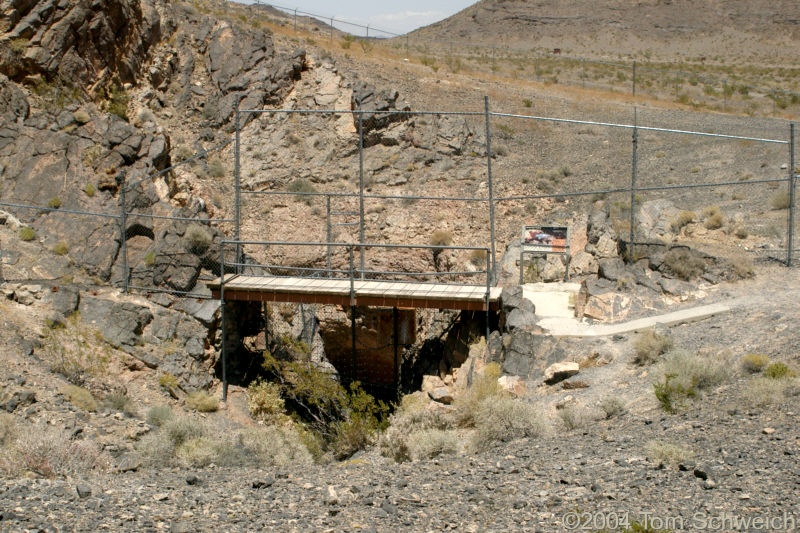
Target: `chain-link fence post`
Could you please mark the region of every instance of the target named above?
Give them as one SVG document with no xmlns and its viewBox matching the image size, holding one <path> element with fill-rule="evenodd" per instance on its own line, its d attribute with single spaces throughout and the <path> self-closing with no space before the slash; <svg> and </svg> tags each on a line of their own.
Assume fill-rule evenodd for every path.
<svg viewBox="0 0 800 533">
<path fill-rule="evenodd" d="M 495 250 L 495 219 L 494 206 L 493 183 L 491 160 L 491 132 L 490 125 L 489 104 L 488 95 L 484 95 L 485 111 L 486 137 L 487 165 L 488 201 L 490 224 L 491 258 L 491 273 L 487 273 L 487 276 L 494 277 L 496 271 Z"/>
<path fill-rule="evenodd" d="M 789 216 L 788 225 L 787 246 L 788 250 L 787 255 L 787 266 L 792 266 L 793 246 L 793 241 L 795 210 L 795 132 L 794 123 L 790 123 L 790 139 L 789 143 L 790 153 L 789 178 L 789 188 L 788 192 L 789 196 Z"/>
<path fill-rule="evenodd" d="M 636 96 L 636 61 L 633 61 L 632 70 L 632 96 Z"/>
<path fill-rule="evenodd" d="M 123 292 L 127 293 L 129 281 L 127 243 L 127 221 L 126 190 L 127 186 L 126 179 L 126 175 L 125 170 L 121 171 L 120 198 L 121 211 L 120 212 L 120 244 L 121 248 L 120 252 L 122 257 L 122 278 Z"/>
<path fill-rule="evenodd" d="M 359 246 L 361 279 L 364 279 L 365 261 L 365 251 L 363 245 L 365 241 L 364 220 L 364 190 L 363 143 L 364 139 L 363 124 L 362 102 L 359 98 L 358 105 L 358 121 L 359 143 L 359 243 L 363 246 Z"/>
<path fill-rule="evenodd" d="M 326 255 L 327 259 L 326 264 L 328 271 L 328 277 L 331 277 L 332 261 L 331 252 L 332 233 L 331 210 L 331 194 L 326 195 L 326 243 L 328 243 L 326 247 L 327 248 Z"/>
<path fill-rule="evenodd" d="M 238 242 L 240 241 L 240 209 L 241 205 L 240 176 L 240 105 L 242 97 L 240 94 L 236 99 L 235 116 L 235 133 L 234 156 L 234 216 L 235 220 L 234 239 L 237 243 L 235 249 L 235 262 L 240 265 L 244 262 L 241 259 L 241 246 Z M 240 273 L 241 266 L 236 266 L 236 272 Z"/>
<path fill-rule="evenodd" d="M 638 131 L 637 124 L 637 110 L 634 106 L 634 123 L 632 140 L 633 144 L 632 155 L 632 172 L 630 192 L 630 227 L 628 253 L 628 258 L 631 265 L 634 261 L 634 255 L 633 250 L 634 246 L 635 226 L 635 197 L 637 174 Z"/>
</svg>

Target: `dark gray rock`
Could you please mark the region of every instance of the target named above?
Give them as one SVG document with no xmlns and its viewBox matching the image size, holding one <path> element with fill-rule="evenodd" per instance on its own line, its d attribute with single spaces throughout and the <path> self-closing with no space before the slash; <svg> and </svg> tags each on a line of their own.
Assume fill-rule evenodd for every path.
<svg viewBox="0 0 800 533">
<path fill-rule="evenodd" d="M 54 311 L 58 312 L 65 316 L 69 316 L 77 310 L 79 303 L 79 293 L 77 289 L 70 287 L 62 287 L 58 287 L 58 290 L 50 293 L 49 299 Z"/>
<path fill-rule="evenodd" d="M 2 406 L 5 411 L 10 413 L 14 411 L 19 407 L 24 407 L 32 404 L 36 402 L 36 396 L 34 391 L 17 391 L 10 396 Z"/>
<path fill-rule="evenodd" d="M 92 493 L 92 488 L 87 485 L 83 484 L 79 484 L 75 487 L 78 497 L 82 499 L 88 498 Z"/>
<path fill-rule="evenodd" d="M 617 281 L 624 277 L 628 277 L 631 276 L 631 272 L 626 266 L 623 260 L 618 257 L 599 260 L 599 275 L 603 278 L 613 281 Z"/>
<path fill-rule="evenodd" d="M 24 93 L 15 83 L 10 81 L 6 76 L 0 74 L 0 123 L 7 121 L 25 120 L 29 114 L 29 105 Z"/>
<path fill-rule="evenodd" d="M 84 296 L 81 300 L 79 308 L 83 320 L 92 324 L 100 330 L 105 340 L 115 346 L 130 348 L 141 342 L 141 335 L 144 329 L 154 317 L 148 308 L 127 302 L 118 302 L 91 296 Z"/>
</svg>

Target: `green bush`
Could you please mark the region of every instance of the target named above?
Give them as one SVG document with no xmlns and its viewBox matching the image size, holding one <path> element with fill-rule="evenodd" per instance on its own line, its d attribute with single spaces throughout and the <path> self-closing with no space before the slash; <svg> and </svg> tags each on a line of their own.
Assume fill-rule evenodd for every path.
<svg viewBox="0 0 800 533">
<path fill-rule="evenodd" d="M 763 374 L 766 377 L 771 379 L 792 378 L 796 376 L 796 372 L 782 362 L 776 362 L 770 364 L 764 369 Z"/>
<path fill-rule="evenodd" d="M 114 392 L 105 396 L 103 403 L 105 408 L 123 413 L 129 416 L 135 416 L 136 410 L 132 401 L 126 394 L 118 392 Z"/>
<path fill-rule="evenodd" d="M 96 192 L 96 187 L 92 184 L 90 183 L 85 186 L 83 190 L 86 195 L 90 197 L 94 196 Z"/>
<path fill-rule="evenodd" d="M 195 410 L 199 412 L 214 412 L 218 410 L 219 406 L 219 401 L 214 397 L 203 391 L 198 391 L 188 394 L 185 400 L 185 404 L 187 408 Z"/>
<path fill-rule="evenodd" d="M 169 373 L 165 373 L 160 375 L 158 381 L 160 386 L 168 390 L 173 390 L 178 388 L 178 383 L 177 378 L 173 375 Z"/>
<path fill-rule="evenodd" d="M 766 355 L 760 354 L 748 354 L 741 359 L 741 366 L 746 372 L 753 373 L 758 373 L 764 370 L 764 369 L 769 363 L 769 359 Z"/>
<path fill-rule="evenodd" d="M 532 100 L 525 98 L 527 99 L 523 99 L 523 104 L 526 108 L 530 108 L 532 105 Z"/>
<path fill-rule="evenodd" d="M 651 364 L 657 361 L 661 356 L 672 348 L 673 342 L 669 336 L 660 334 L 652 329 L 646 329 L 637 335 L 633 343 L 635 354 L 634 361 L 638 364 L 642 365 Z"/>
<path fill-rule="evenodd" d="M 126 91 L 124 89 L 114 85 L 111 89 L 108 96 L 107 109 L 109 113 L 113 114 L 128 122 L 127 109 L 130 98 Z"/>
<path fill-rule="evenodd" d="M 61 200 L 57 197 L 52 197 L 48 202 L 47 206 L 48 208 L 57 209 L 61 207 Z"/>
<path fill-rule="evenodd" d="M 144 264 L 149 267 L 154 265 L 155 261 L 155 253 L 151 251 L 146 254 L 143 259 Z"/>
<path fill-rule="evenodd" d="M 59 241 L 56 245 L 53 246 L 52 251 L 57 255 L 63 256 L 67 254 L 69 251 L 68 245 L 63 241 Z"/>
</svg>

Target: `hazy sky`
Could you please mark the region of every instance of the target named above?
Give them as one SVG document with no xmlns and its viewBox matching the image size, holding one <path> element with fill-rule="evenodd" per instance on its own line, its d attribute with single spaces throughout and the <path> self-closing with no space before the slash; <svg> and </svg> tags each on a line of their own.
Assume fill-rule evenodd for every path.
<svg viewBox="0 0 800 533">
<path fill-rule="evenodd" d="M 401 34 L 446 18 L 476 2 L 478 0 L 406 0 L 402 2 L 390 2 L 355 0 L 339 0 L 335 2 L 320 0 L 282 0 L 273 2 L 262 1 L 273 5 L 321 15 L 327 17 L 333 17 Z M 364 35 L 364 29 L 334 23 L 335 27 L 354 34 Z M 255 0 L 238 0 L 247 3 L 255 3 Z M 374 35 L 371 28 L 370 35 Z"/>
</svg>

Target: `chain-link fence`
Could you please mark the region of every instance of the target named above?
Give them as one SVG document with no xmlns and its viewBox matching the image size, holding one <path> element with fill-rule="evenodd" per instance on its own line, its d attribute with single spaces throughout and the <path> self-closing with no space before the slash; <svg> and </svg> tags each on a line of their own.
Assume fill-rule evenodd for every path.
<svg viewBox="0 0 800 533">
<path fill-rule="evenodd" d="M 489 248 L 492 270 L 496 272 L 498 257 L 523 224 L 533 222 L 566 222 L 587 211 L 590 200 L 606 198 L 617 233 L 630 243 L 653 238 L 651 220 L 642 220 L 641 206 L 650 199 L 668 199 L 683 212 L 677 226 L 701 221 L 691 239 L 712 242 L 715 229 L 722 228 L 744 253 L 771 257 L 790 264 L 796 249 L 797 216 L 792 174 L 795 169 L 793 125 L 750 118 L 751 131 L 764 131 L 764 136 L 729 134 L 645 125 L 654 119 L 644 109 L 633 123 L 589 121 L 491 111 L 486 97 L 482 110 L 457 112 L 300 109 L 236 111 L 237 115 L 252 114 L 285 129 L 284 146 L 271 148 L 270 161 L 253 129 L 237 128 L 234 139 L 212 147 L 159 172 L 133 180 L 120 175 L 101 196 L 91 186 L 47 199 L 35 197 L 39 189 L 9 181 L 1 191 L 0 274 L 3 280 L 55 280 L 77 276 L 89 283 L 110 283 L 120 288 L 210 298 L 204 283 L 220 275 L 220 260 L 216 243 L 223 239 L 357 243 L 479 246 Z M 413 254 L 404 260 L 360 246 L 356 251 L 359 271 L 372 265 L 380 271 L 401 272 L 413 265 L 417 271 L 447 272 L 453 282 L 483 259 Z M 310 251 L 249 250 L 244 245 L 242 259 L 255 264 L 289 265 L 310 270 L 347 268 L 348 258 L 339 246 L 319 246 Z M 187 183 L 204 194 L 173 193 L 170 182 L 184 170 L 191 176 Z M 220 189 L 230 192 L 207 205 L 201 198 L 214 197 Z M 336 137 L 325 132 L 346 126 Z M 293 157 L 277 166 L 274 157 Z"/>
</svg>

